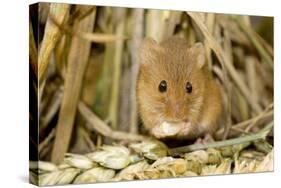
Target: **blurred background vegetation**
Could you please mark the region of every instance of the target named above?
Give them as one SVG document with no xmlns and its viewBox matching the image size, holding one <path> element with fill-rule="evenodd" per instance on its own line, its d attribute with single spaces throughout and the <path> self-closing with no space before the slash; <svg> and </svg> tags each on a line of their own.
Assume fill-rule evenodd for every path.
<svg viewBox="0 0 281 188">
<path fill-rule="evenodd" d="M 40 3 L 30 7 L 30 83 L 32 98 L 38 97 L 39 109 L 39 114 L 37 118 L 35 103 L 31 104 L 30 129 L 36 130 L 38 117 L 39 123 L 39 143 L 38 147 L 40 160 L 50 160 L 56 163 L 62 160 L 65 152 L 79 153 L 83 154 L 94 150 L 103 144 L 111 144 L 117 141 L 136 140 L 142 139 L 141 135 L 148 134 L 142 127 L 138 116 L 135 95 L 136 79 L 139 67 L 138 62 L 138 47 L 144 37 L 151 37 L 159 42 L 173 35 L 177 35 L 188 40 L 191 44 L 197 41 L 201 41 L 205 44 L 209 66 L 214 75 L 222 84 L 228 96 L 228 124 L 225 129 L 218 130 L 216 137 L 220 140 L 239 136 L 258 131 L 273 119 L 273 17 L 263 17 L 177 11 L 103 7 L 61 4 Z M 273 133 L 268 141 L 272 145 Z M 37 147 L 36 140 L 33 145 Z"/>
</svg>

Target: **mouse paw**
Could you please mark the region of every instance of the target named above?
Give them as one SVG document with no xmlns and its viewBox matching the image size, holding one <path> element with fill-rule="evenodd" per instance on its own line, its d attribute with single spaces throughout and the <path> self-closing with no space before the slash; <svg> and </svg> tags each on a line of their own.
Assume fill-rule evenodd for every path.
<svg viewBox="0 0 281 188">
<path fill-rule="evenodd" d="M 206 145 L 207 143 L 214 142 L 214 139 L 211 134 L 207 134 L 202 138 L 198 138 L 195 142 L 195 144 L 199 144 Z"/>
<path fill-rule="evenodd" d="M 180 131 L 182 127 L 181 124 L 172 124 L 167 122 L 163 122 L 163 123 L 154 127 L 153 128 L 151 131 L 152 135 L 157 138 L 159 139 L 168 137 L 172 137 L 176 135 Z"/>
</svg>

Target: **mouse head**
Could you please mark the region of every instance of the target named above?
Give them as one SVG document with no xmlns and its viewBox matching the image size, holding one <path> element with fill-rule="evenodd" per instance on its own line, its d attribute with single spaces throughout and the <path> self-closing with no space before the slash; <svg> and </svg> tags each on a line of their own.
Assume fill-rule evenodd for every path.
<svg viewBox="0 0 281 188">
<path fill-rule="evenodd" d="M 152 39 L 149 38 L 144 40 L 140 48 L 140 71 L 138 76 L 137 91 L 137 95 L 141 113 L 151 115 L 149 118 L 153 119 L 155 121 L 147 120 L 151 123 L 156 124 L 160 124 L 164 122 L 177 123 L 189 122 L 196 123 L 200 117 L 203 106 L 207 75 L 205 70 L 207 66 L 205 66 L 206 63 L 204 47 L 201 43 L 197 43 L 191 46 L 189 46 L 179 38 L 173 38 L 169 41 L 159 44 Z"/>
</svg>

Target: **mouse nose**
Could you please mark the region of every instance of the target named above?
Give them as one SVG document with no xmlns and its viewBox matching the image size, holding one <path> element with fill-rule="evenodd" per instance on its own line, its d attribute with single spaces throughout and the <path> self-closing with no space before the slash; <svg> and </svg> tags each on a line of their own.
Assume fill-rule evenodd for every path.
<svg viewBox="0 0 281 188">
<path fill-rule="evenodd" d="M 173 122 L 175 123 L 180 122 L 182 121 L 181 116 L 181 105 L 177 102 L 170 102 L 168 106 L 167 104 L 167 119 L 169 119 L 169 122 Z"/>
<path fill-rule="evenodd" d="M 180 106 L 177 102 L 175 105 L 174 103 L 174 109 L 173 107 L 175 114 L 175 115 L 179 114 L 180 110 Z"/>
</svg>

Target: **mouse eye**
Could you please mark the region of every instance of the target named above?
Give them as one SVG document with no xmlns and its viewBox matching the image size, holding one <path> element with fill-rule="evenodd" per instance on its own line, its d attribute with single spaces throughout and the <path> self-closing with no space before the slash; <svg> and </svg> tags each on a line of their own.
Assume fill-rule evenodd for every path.
<svg viewBox="0 0 281 188">
<path fill-rule="evenodd" d="M 186 85 L 186 91 L 187 93 L 191 93 L 192 91 L 192 84 L 189 82 L 187 82 Z"/>
<path fill-rule="evenodd" d="M 166 91 L 167 89 L 167 82 L 164 80 L 162 80 L 159 85 L 159 88 L 158 88 L 161 93 Z"/>
</svg>

